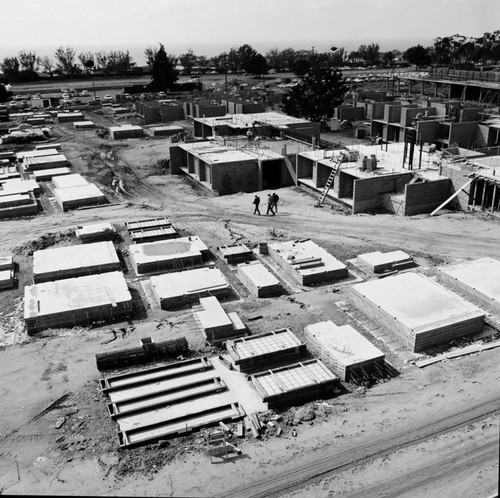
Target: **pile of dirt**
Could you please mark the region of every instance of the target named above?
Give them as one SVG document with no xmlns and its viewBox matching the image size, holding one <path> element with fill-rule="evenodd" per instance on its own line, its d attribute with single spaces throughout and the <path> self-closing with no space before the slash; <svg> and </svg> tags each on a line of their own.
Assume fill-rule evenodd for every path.
<svg viewBox="0 0 500 498">
<path fill-rule="evenodd" d="M 13 254 L 18 255 L 31 256 L 35 251 L 45 249 L 66 241 L 75 237 L 74 230 L 65 230 L 67 231 L 46 234 L 37 239 L 29 241 L 23 244 L 18 246 L 13 249 Z"/>
</svg>

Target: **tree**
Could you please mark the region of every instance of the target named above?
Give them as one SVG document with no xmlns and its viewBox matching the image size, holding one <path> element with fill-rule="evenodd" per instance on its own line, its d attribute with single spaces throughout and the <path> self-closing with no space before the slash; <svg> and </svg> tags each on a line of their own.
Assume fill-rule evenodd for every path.
<svg viewBox="0 0 500 498">
<path fill-rule="evenodd" d="M 135 64 L 128 51 L 127 52 L 119 51 L 110 51 L 107 56 L 107 61 L 106 72 L 116 75 L 119 74 L 124 74 L 130 71 L 130 70 Z"/>
<path fill-rule="evenodd" d="M 5 57 L 2 63 L 0 63 L 0 67 L 2 70 L 7 80 L 13 81 L 17 81 L 19 79 L 20 69 L 20 65 L 19 60 L 15 57 Z"/>
<path fill-rule="evenodd" d="M 75 64 L 76 50 L 71 47 L 63 47 L 61 46 L 56 49 L 54 56 L 57 62 L 56 64 L 58 69 L 63 73 L 70 77 L 76 76 L 78 69 Z"/>
<path fill-rule="evenodd" d="M 53 60 L 48 56 L 45 56 L 40 59 L 40 65 L 43 70 L 52 78 L 54 74 L 53 70 L 55 69 L 55 64 Z"/>
<path fill-rule="evenodd" d="M 285 66 L 285 61 L 283 56 L 283 52 L 276 48 L 271 48 L 265 55 L 267 62 L 270 68 L 275 70 L 279 72 L 283 70 Z"/>
<path fill-rule="evenodd" d="M 305 74 L 297 85 L 293 87 L 284 95 L 282 103 L 282 110 L 286 113 L 293 116 L 306 118 L 317 122 L 324 118 L 332 118 L 335 108 L 342 104 L 344 96 L 348 89 L 340 71 L 333 69 L 323 62 L 317 56 L 311 57 L 311 65 L 309 71 Z"/>
<path fill-rule="evenodd" d="M 163 44 L 160 43 L 160 49 L 157 51 L 156 56 L 152 65 L 152 81 L 147 87 L 149 91 L 165 91 L 171 88 L 178 79 L 172 60 L 167 55 Z"/>
<path fill-rule="evenodd" d="M 91 51 L 86 51 L 88 52 L 83 52 L 78 55 L 78 58 L 82 66 L 87 68 L 87 63 L 92 60 L 95 64 L 94 55 Z"/>
<path fill-rule="evenodd" d="M 250 46 L 250 45 L 246 44 L 239 47 L 237 51 L 238 56 L 240 61 L 241 69 L 249 73 L 256 75 L 261 75 L 267 72 L 267 62 L 264 56 L 256 51 Z"/>
<path fill-rule="evenodd" d="M 97 69 L 103 71 L 105 71 L 107 67 L 108 63 L 108 56 L 107 52 L 97 52 L 95 55 L 95 61 L 97 65 Z"/>
<path fill-rule="evenodd" d="M 144 51 L 144 55 L 146 59 L 148 65 L 150 69 L 151 70 L 158 51 L 159 50 L 154 47 L 147 47 Z"/>
<path fill-rule="evenodd" d="M 300 58 L 302 59 L 298 59 L 293 63 L 291 68 L 294 74 L 300 77 L 301 76 L 305 75 L 310 69 L 310 65 L 309 60 L 305 59 Z"/>
<path fill-rule="evenodd" d="M 382 62 L 385 67 L 389 67 L 393 64 L 395 56 L 393 51 L 388 51 L 383 53 L 381 58 Z"/>
<path fill-rule="evenodd" d="M 379 64 L 380 54 L 379 44 L 372 43 L 367 45 L 362 45 L 358 48 L 358 52 L 360 56 L 364 61 L 367 66 L 375 65 Z"/>
<path fill-rule="evenodd" d="M 406 60 L 411 64 L 415 64 L 417 67 L 427 65 L 431 63 L 432 59 L 426 48 L 419 44 L 409 48 L 404 52 L 403 57 Z"/>
<path fill-rule="evenodd" d="M 190 75 L 192 72 L 194 66 L 197 65 L 197 57 L 196 57 L 191 49 L 187 49 L 189 50 L 184 54 L 179 55 L 179 61 L 180 63 L 183 67 L 186 74 Z"/>
<path fill-rule="evenodd" d="M 21 68 L 26 71 L 32 72 L 36 72 L 40 61 L 40 57 L 34 52 L 27 52 L 22 50 L 18 52 L 18 57 Z"/>
</svg>

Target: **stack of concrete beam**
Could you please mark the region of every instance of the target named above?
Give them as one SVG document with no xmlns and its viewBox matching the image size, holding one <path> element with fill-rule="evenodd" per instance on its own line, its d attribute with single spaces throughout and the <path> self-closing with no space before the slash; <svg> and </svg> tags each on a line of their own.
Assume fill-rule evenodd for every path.
<svg viewBox="0 0 500 498">
<path fill-rule="evenodd" d="M 166 310 L 193 303 L 203 297 L 213 296 L 220 297 L 230 296 L 232 290 L 230 285 L 220 270 L 213 268 L 201 268 L 197 269 L 189 270 L 151 277 L 151 282 L 153 293 L 161 308 Z"/>
<path fill-rule="evenodd" d="M 83 113 L 77 111 L 75 112 L 62 112 L 57 114 L 57 118 L 59 123 L 71 123 L 85 120 Z"/>
<path fill-rule="evenodd" d="M 11 161 L 11 160 L 15 160 L 17 156 L 15 152 L 11 151 L 0 151 L 0 159 L 5 159 Z"/>
<path fill-rule="evenodd" d="M 24 318 L 28 334 L 50 328 L 74 327 L 78 325 L 87 326 L 93 323 L 121 319 L 133 313 L 132 299 L 122 272 L 112 272 L 42 283 L 25 287 L 24 300 Z"/>
<path fill-rule="evenodd" d="M 0 289 L 12 288 L 14 284 L 14 263 L 13 258 L 10 254 L 9 256 L 0 256 Z"/>
<path fill-rule="evenodd" d="M 199 299 L 199 304 L 193 307 L 193 315 L 196 322 L 199 326 L 208 342 L 212 344 L 218 345 L 227 340 L 237 338 L 246 335 L 246 328 L 236 312 L 226 313 L 216 297 L 212 296 Z"/>
<path fill-rule="evenodd" d="M 235 400 L 234 395 L 228 391 L 226 384 L 216 375 L 212 364 L 205 358 L 194 359 L 137 371 L 101 380 L 101 391 L 109 397 L 108 410 L 110 417 L 118 423 L 120 447 L 130 447 L 184 434 L 203 427 L 221 422 L 238 420 L 244 417 L 245 413 Z"/>
<path fill-rule="evenodd" d="M 2 184 L 6 181 L 10 179 L 20 179 L 21 175 L 18 171 L 16 166 L 11 164 L 9 160 L 0 160 L 0 184 Z"/>
<path fill-rule="evenodd" d="M 481 332 L 484 322 L 485 312 L 425 276 L 414 273 L 404 273 L 397 275 L 353 285 L 351 297 L 358 308 L 377 321 L 382 326 L 392 331 L 406 345 L 416 352 L 422 351 L 431 347 L 449 342 L 460 337 Z"/>
<path fill-rule="evenodd" d="M 170 240 L 163 240 L 133 245 L 129 246 L 129 252 L 131 261 L 136 273 L 141 274 L 149 272 L 154 272 L 170 270 L 176 270 L 201 265 L 210 253 L 208 248 L 198 236 L 189 236 Z"/>
<path fill-rule="evenodd" d="M 131 238 L 134 243 L 139 243 L 152 242 L 162 240 L 166 240 L 174 238 L 178 238 L 179 234 L 173 226 L 167 227 L 159 227 L 150 229 L 146 229 L 133 230 L 129 232 Z"/>
<path fill-rule="evenodd" d="M 400 250 L 390 252 L 384 253 L 377 251 L 357 256 L 356 262 L 359 267 L 367 270 L 372 273 L 381 273 L 392 270 L 400 270 L 416 266 L 412 257 L 406 253 Z"/>
<path fill-rule="evenodd" d="M 244 263 L 237 265 L 237 269 L 238 277 L 254 296 L 259 297 L 264 297 L 278 295 L 283 292 L 283 288 L 280 282 L 263 264 L 258 261 L 251 261 L 253 262 Z"/>
<path fill-rule="evenodd" d="M 438 268 L 438 280 L 451 289 L 471 300 L 478 303 L 487 310 L 500 316 L 500 261 L 487 257 L 447 267 Z"/>
<path fill-rule="evenodd" d="M 84 243 L 90 243 L 99 241 L 112 240 L 116 239 L 117 233 L 115 227 L 111 223 L 107 222 L 103 222 L 101 223 L 97 223 L 77 226 L 75 230 L 75 235 Z"/>
<path fill-rule="evenodd" d="M 97 128 L 94 122 L 90 120 L 86 120 L 84 121 L 77 121 L 73 122 L 73 126 L 75 130 L 85 130 Z"/>
<path fill-rule="evenodd" d="M 305 329 L 306 347 L 344 381 L 366 376 L 368 374 L 383 372 L 385 365 L 385 354 L 364 337 L 350 325 L 337 326 L 331 320 L 308 325 Z"/>
<path fill-rule="evenodd" d="M 113 126 L 109 128 L 110 136 L 113 139 L 120 139 L 139 138 L 143 137 L 144 131 L 142 127 L 129 124 L 118 126 Z"/>
<path fill-rule="evenodd" d="M 71 174 L 71 169 L 68 167 L 58 167 L 60 168 L 43 169 L 45 170 L 33 171 L 31 174 L 35 181 L 50 181 L 54 177 L 58 176 L 62 176 Z"/>
<path fill-rule="evenodd" d="M 0 105 L 0 122 L 5 122 L 9 121 L 9 110 L 6 105 Z"/>
<path fill-rule="evenodd" d="M 273 260 L 302 285 L 311 285 L 322 282 L 342 279 L 347 277 L 348 273 L 346 265 L 341 262 L 311 240 L 292 241 L 275 243 L 268 245 L 269 254 Z"/>
<path fill-rule="evenodd" d="M 245 262 L 250 260 L 253 258 L 253 254 L 251 250 L 244 244 L 235 244 L 233 245 L 226 245 L 218 247 L 217 249 L 221 257 L 221 258 L 225 259 L 228 264 L 236 264 Z"/>
<path fill-rule="evenodd" d="M 161 218 L 156 218 L 141 220 L 136 220 L 125 223 L 125 225 L 129 233 L 140 230 L 147 230 L 155 228 L 164 227 L 169 227 L 173 224 L 165 217 L 159 217 Z"/>
<path fill-rule="evenodd" d="M 332 397 L 335 389 L 339 383 L 339 379 L 319 360 L 310 360 L 279 368 L 275 368 L 251 375 L 251 382 L 263 401 L 268 403 L 269 408 L 281 407 L 305 402 L 314 399 L 327 398 Z"/>
<path fill-rule="evenodd" d="M 288 329 L 284 328 L 279 330 L 238 339 L 227 341 L 226 346 L 235 366 L 239 371 L 247 373 L 262 370 L 271 365 L 280 365 L 296 361 L 306 352 L 306 345 L 302 342 Z"/>
<path fill-rule="evenodd" d="M 40 250 L 33 252 L 33 279 L 35 283 L 38 283 L 102 273 L 120 271 L 121 265 L 113 243 L 109 241 L 104 241 L 83 245 L 69 246 Z"/>
</svg>

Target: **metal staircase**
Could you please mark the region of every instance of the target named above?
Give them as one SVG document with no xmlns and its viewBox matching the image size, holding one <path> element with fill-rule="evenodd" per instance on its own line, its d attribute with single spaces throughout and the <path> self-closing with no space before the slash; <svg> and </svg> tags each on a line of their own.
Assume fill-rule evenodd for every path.
<svg viewBox="0 0 500 498">
<path fill-rule="evenodd" d="M 340 168 L 342 161 L 341 157 L 340 159 L 336 159 L 333 167 L 322 191 L 320 198 L 315 206 L 317 207 L 321 207 L 327 196 L 329 191 L 334 184 L 334 180 Z"/>
</svg>

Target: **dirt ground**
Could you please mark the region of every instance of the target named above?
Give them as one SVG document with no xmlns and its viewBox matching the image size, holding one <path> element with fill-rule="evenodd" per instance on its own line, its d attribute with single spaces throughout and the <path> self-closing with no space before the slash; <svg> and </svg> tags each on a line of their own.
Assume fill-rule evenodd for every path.
<svg viewBox="0 0 500 498">
<path fill-rule="evenodd" d="M 259 440 L 248 437 L 235 441 L 244 453 L 212 464 L 203 450 L 203 432 L 169 441 L 160 447 L 156 444 L 128 450 L 119 449 L 116 424 L 107 416 L 105 401 L 98 388 L 99 373 L 95 364 L 95 353 L 137 345 L 141 336 L 162 340 L 185 336 L 190 344 L 191 356 L 219 354 L 217 349 L 206 346 L 189 310 L 163 311 L 150 304 L 128 260 L 125 221 L 166 215 L 182 233 L 198 235 L 214 251 L 219 245 L 243 242 L 254 248 L 260 242 L 310 237 L 344 262 L 369 251 L 402 249 L 414 256 L 421 272 L 433 277 L 437 266 L 485 256 L 498 257 L 500 234 L 499 220 L 485 213 L 466 212 L 404 218 L 381 213 L 350 216 L 333 207 L 314 208 L 315 198 L 296 187 L 280 189 L 279 213 L 276 217 L 252 215 L 252 193 L 215 197 L 178 175 L 163 174 L 158 162 L 168 157 L 169 139 L 133 139 L 115 142 L 98 137 L 93 131 L 74 131 L 71 125 L 54 125 L 54 142 L 60 142 L 74 169 L 96 183 L 109 195 L 110 205 L 62 213 L 46 201 L 46 211 L 36 216 L 0 222 L 0 253 L 13 253 L 18 267 L 16 289 L 0 291 L 0 490 L 7 494 L 192 496 L 239 495 L 237 489 L 304 467 L 317 460 L 343 454 L 354 447 L 371 447 L 380 441 L 500 398 L 500 365 L 498 348 L 418 369 L 414 363 L 419 357 L 400 346 L 388 332 L 372 326 L 369 319 L 351 306 L 348 293 L 351 283 L 368 276 L 352 267 L 349 281 L 297 291 L 285 282 L 288 292 L 277 298 L 255 299 L 218 258 L 215 263 L 224 271 L 243 300 L 226 304 L 226 310 L 238 312 L 253 334 L 287 326 L 301 338 L 306 324 L 331 319 L 337 324 L 350 323 L 383 350 L 397 374 L 368 388 L 346 383 L 343 393 L 279 413 L 282 419 Z M 116 245 L 123 257 L 125 275 L 136 296 L 137 313 L 128 321 L 99 327 L 50 330 L 29 338 L 23 330 L 23 287 L 31 283 L 33 250 L 78 243 L 72 231 L 78 224 L 100 221 L 111 221 L 125 238 Z M 498 423 L 491 417 L 412 445 L 399 447 L 392 452 L 304 483 L 282 492 L 294 497 L 375 496 L 486 496 L 495 490 L 498 467 L 496 446 Z M 111 124 L 111 116 L 97 113 L 89 118 Z M 431 352 L 436 353 L 471 342 L 470 338 Z M 486 326 L 485 334 L 497 337 L 497 331 Z M 125 191 L 115 190 L 116 179 L 121 180 Z"/>
</svg>

